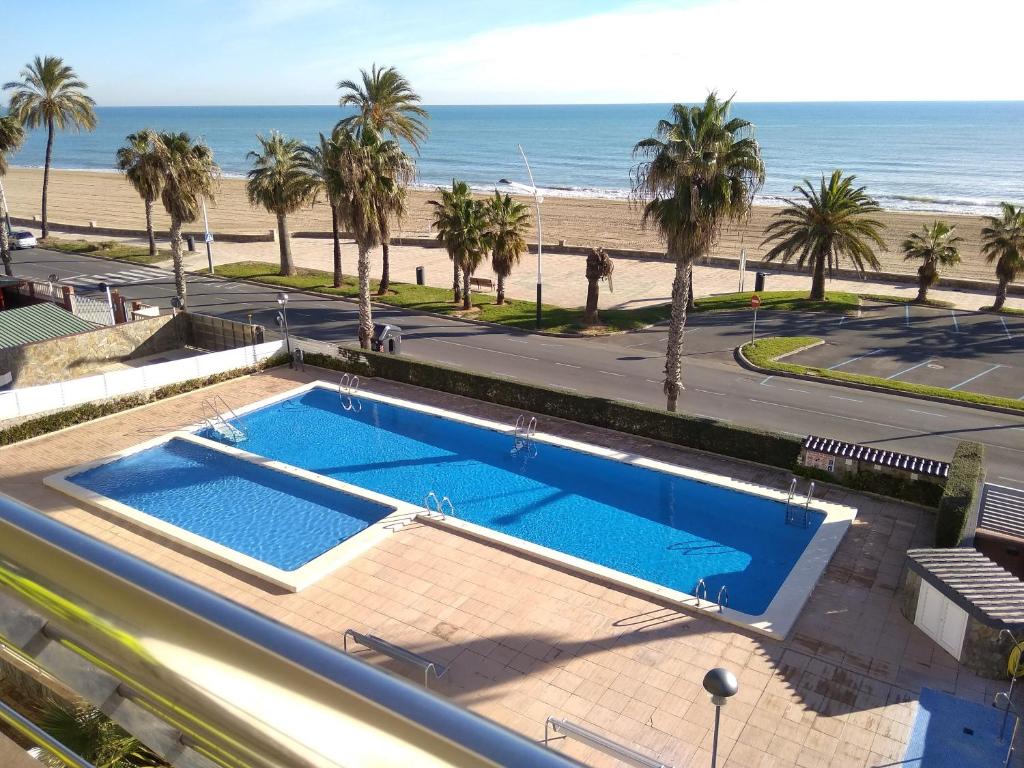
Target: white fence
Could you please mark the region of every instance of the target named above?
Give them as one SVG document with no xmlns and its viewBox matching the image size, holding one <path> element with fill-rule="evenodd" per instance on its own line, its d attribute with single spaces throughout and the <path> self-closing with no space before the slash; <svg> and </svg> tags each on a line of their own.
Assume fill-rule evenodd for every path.
<svg viewBox="0 0 1024 768">
<path fill-rule="evenodd" d="M 67 381 L 0 392 L 0 421 L 56 410 L 89 402 L 112 398 L 253 365 L 268 358 L 285 347 L 282 341 L 273 341 L 253 346 L 249 346 L 136 368 L 124 369 Z"/>
<path fill-rule="evenodd" d="M 106 296 L 101 300 L 78 294 L 72 294 L 71 299 L 72 313 L 84 320 L 100 325 L 115 325 L 115 319 L 113 307 Z"/>
</svg>

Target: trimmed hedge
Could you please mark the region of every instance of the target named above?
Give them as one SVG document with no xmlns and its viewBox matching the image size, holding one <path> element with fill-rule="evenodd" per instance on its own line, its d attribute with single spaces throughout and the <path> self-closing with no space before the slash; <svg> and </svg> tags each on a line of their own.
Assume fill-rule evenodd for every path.
<svg viewBox="0 0 1024 768">
<path fill-rule="evenodd" d="M 944 491 L 938 505 L 935 542 L 938 547 L 956 547 L 960 545 L 964 537 L 967 522 L 977 503 L 984 474 L 984 446 L 978 443 L 965 441 L 958 444 L 953 457 Z"/>
<path fill-rule="evenodd" d="M 136 407 L 279 365 L 287 357 L 277 355 L 260 364 L 165 386 L 153 390 L 147 394 L 137 394 L 97 403 L 88 403 L 22 422 L 0 431 L 0 446 L 5 446 Z"/>
<path fill-rule="evenodd" d="M 857 473 L 847 472 L 838 477 L 823 470 L 807 467 L 798 467 L 796 473 L 808 479 L 839 484 L 850 489 L 867 492 L 902 500 L 932 508 L 937 506 L 943 494 L 943 486 L 930 481 L 905 479 L 879 472 L 871 472 Z"/>
<path fill-rule="evenodd" d="M 340 348 L 341 359 L 319 354 L 307 354 L 304 361 L 311 365 L 391 380 L 464 396 L 497 404 L 659 440 L 708 452 L 789 469 L 794 468 L 802 441 L 795 435 L 779 434 L 699 417 L 665 411 L 603 398 L 588 396 L 560 389 L 524 384 L 483 374 L 472 373 L 408 359 L 360 350 Z"/>
</svg>

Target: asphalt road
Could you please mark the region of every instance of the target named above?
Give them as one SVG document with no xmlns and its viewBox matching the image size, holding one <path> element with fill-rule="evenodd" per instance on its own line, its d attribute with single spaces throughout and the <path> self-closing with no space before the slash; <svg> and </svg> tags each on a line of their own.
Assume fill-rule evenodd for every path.
<svg viewBox="0 0 1024 768">
<path fill-rule="evenodd" d="M 687 334 L 687 351 L 681 411 L 796 434 L 816 434 L 947 460 L 960 439 L 973 439 L 987 444 L 987 468 L 990 481 L 1024 488 L 1024 418 L 823 384 L 760 376 L 739 368 L 732 359 L 732 349 L 750 334 L 750 312 L 695 316 Z M 662 328 L 601 339 L 554 338 L 499 329 L 388 308 L 375 310 L 375 319 L 403 327 L 403 354 L 522 381 L 563 387 L 595 395 L 658 406 L 665 404 L 661 389 L 665 332 Z M 890 308 L 865 322 L 843 321 L 832 315 L 760 312 L 758 332 L 824 336 L 831 350 L 845 361 L 859 348 L 881 348 L 893 356 L 915 353 L 946 354 L 984 367 L 1021 365 L 1016 345 L 1024 341 L 1024 331 L 1017 322 L 1008 326 L 1010 338 L 962 331 L 955 346 L 938 324 L 940 312 L 897 328 Z M 127 297 L 167 307 L 174 292 L 171 272 L 77 255 L 35 250 L 16 253 L 16 274 L 42 279 L 53 273 L 82 290 L 104 279 Z M 256 322 L 275 328 L 276 289 L 198 276 L 189 276 L 189 307 L 191 311 Z M 355 303 L 293 292 L 288 307 L 289 322 L 293 335 L 331 342 L 351 342 L 356 337 Z"/>
</svg>

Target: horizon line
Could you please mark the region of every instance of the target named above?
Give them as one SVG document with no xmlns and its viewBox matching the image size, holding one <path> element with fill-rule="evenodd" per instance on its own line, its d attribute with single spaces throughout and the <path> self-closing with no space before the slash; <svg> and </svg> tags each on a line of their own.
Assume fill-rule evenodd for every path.
<svg viewBox="0 0 1024 768">
<path fill-rule="evenodd" d="M 843 100 L 832 99 L 828 100 L 767 100 L 733 101 L 734 105 L 819 105 L 842 104 L 1024 104 L 1024 99 L 851 99 Z M 588 106 L 669 106 L 676 103 L 691 104 L 698 104 L 700 101 L 665 101 L 663 102 L 571 102 L 499 103 L 435 103 L 421 102 L 420 105 L 425 108 L 470 107 L 557 107 Z M 215 103 L 193 104 L 96 104 L 100 108 L 119 109 L 142 108 L 207 108 L 212 107 L 235 108 L 258 108 L 335 107 L 339 109 L 346 109 L 336 103 L 309 103 L 303 104 L 291 103 L 271 104 Z"/>
</svg>

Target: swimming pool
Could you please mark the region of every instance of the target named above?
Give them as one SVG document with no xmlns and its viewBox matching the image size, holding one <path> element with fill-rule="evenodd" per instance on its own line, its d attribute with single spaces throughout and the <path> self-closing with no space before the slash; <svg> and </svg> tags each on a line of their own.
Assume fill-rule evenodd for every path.
<svg viewBox="0 0 1024 768">
<path fill-rule="evenodd" d="M 787 524 L 785 493 L 605 449 L 542 435 L 517 452 L 511 426 L 491 423 L 379 395 L 360 396 L 348 410 L 336 387 L 318 382 L 291 394 L 239 411 L 247 439 L 239 445 L 247 456 L 262 457 L 311 477 L 328 478 L 349 489 L 361 489 L 374 499 L 388 501 L 402 515 L 420 513 L 429 492 L 451 498 L 455 512 L 434 524 L 456 527 L 547 559 L 679 602 L 717 611 L 716 600 L 723 587 L 727 602 L 723 617 L 772 633 L 787 632 L 853 517 L 856 510 L 818 502 L 810 505 L 806 526 Z M 276 544 L 285 562 L 302 559 L 303 548 L 330 549 L 338 534 L 333 528 L 302 527 L 302 546 L 284 539 Z M 246 537 L 270 536 L 277 503 L 268 496 Z M 96 488 L 95 492 L 118 500 L 126 486 Z M 692 597 L 700 581 L 706 586 L 703 604 Z M 198 439 L 216 437 L 208 430 L 200 430 Z M 217 514 L 205 521 L 217 529 Z"/>
</svg>

